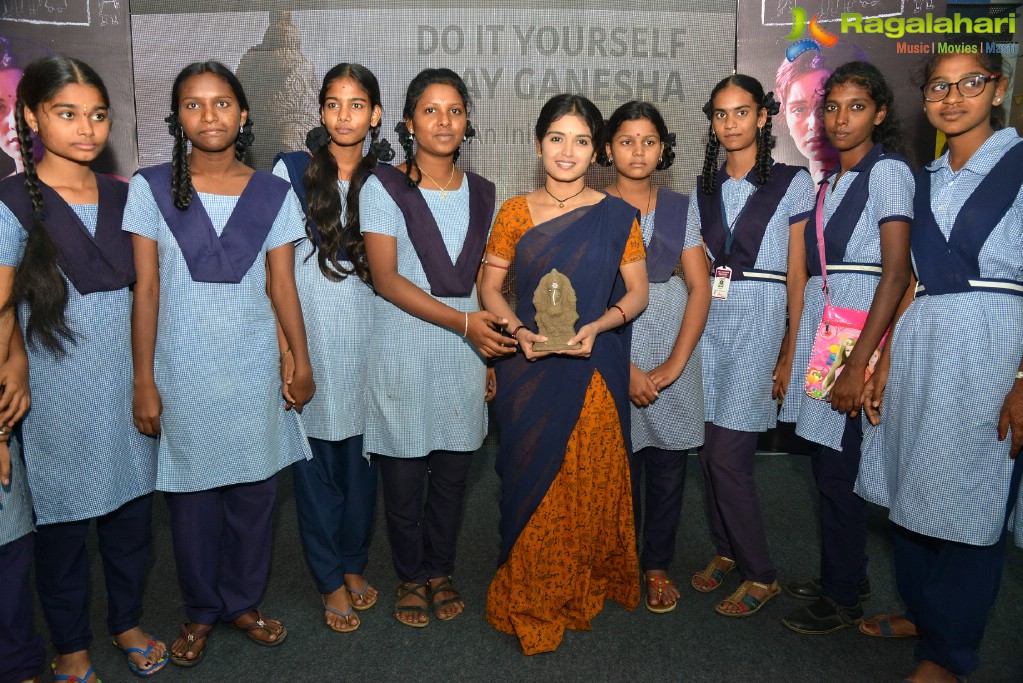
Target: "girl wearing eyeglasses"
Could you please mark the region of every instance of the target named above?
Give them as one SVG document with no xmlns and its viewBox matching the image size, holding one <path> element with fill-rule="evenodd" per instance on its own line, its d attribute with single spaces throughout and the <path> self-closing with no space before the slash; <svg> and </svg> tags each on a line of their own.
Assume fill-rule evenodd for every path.
<svg viewBox="0 0 1023 683">
<path fill-rule="evenodd" d="M 1023 145 L 1014 129 L 1006 128 L 1002 103 L 1008 88 L 999 54 L 938 55 L 926 65 L 923 103 L 929 122 L 948 139 L 948 152 L 917 173 L 914 215 L 910 236 L 913 261 L 920 285 L 865 391 L 865 411 L 876 423 L 884 392 L 882 430 L 866 442 L 856 491 L 866 499 L 890 508 L 890 519 L 896 524 L 895 555 L 898 589 L 908 613 L 869 620 L 860 629 L 871 635 L 910 635 L 920 633 L 911 681 L 961 680 L 979 666 L 977 654 L 989 611 L 997 595 L 1005 554 L 1005 532 L 1010 511 L 1023 512 L 1018 490 L 1023 460 L 1016 457 L 1023 442 Z M 1023 524 L 1016 524 L 1016 543 L 1023 546 Z"/>
</svg>

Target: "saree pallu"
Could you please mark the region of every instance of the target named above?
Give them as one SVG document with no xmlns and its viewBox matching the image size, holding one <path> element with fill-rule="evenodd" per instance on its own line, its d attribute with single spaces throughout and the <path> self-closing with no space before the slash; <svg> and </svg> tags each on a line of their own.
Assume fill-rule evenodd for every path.
<svg viewBox="0 0 1023 683">
<path fill-rule="evenodd" d="M 639 602 L 639 573 L 628 463 L 630 430 L 628 389 L 630 326 L 626 326 L 597 336 L 589 359 L 554 356 L 528 363 L 521 354 L 497 364 L 499 392 L 494 406 L 502 437 L 496 467 L 502 481 L 500 566 L 488 594 L 487 620 L 500 630 L 516 635 L 526 655 L 557 649 L 566 628 L 586 630 L 608 596 L 632 610 Z M 580 325 L 597 319 L 626 292 L 618 270 L 637 214 L 634 208 L 617 199 L 609 198 L 529 229 L 515 248 L 517 315 L 524 324 L 535 330 L 534 291 L 541 278 L 554 268 L 568 276 L 576 292 Z"/>
</svg>

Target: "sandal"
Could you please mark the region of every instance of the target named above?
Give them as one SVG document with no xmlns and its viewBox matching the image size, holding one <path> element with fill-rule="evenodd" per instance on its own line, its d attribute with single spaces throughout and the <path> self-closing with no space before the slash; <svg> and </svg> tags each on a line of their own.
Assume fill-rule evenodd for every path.
<svg viewBox="0 0 1023 683">
<path fill-rule="evenodd" d="M 781 589 L 777 582 L 769 586 L 765 584 L 748 580 L 744 580 L 735 592 L 716 606 L 715 611 L 724 616 L 731 617 L 749 617 L 757 612 L 770 600 L 780 594 Z M 749 590 L 755 586 L 767 592 L 762 599 L 749 594 Z M 726 604 L 735 606 L 740 610 L 737 612 L 730 612 L 721 608 Z"/>
<path fill-rule="evenodd" d="M 57 667 L 56 658 L 51 663 L 51 669 L 53 672 L 53 679 L 55 682 L 78 683 L 87 683 L 91 677 L 95 674 L 94 667 L 90 667 L 83 678 L 73 674 L 69 675 L 59 675 L 55 673 Z M 97 675 L 95 681 L 98 683 L 102 683 L 101 682 Z"/>
<path fill-rule="evenodd" d="M 736 566 L 735 561 L 729 558 L 723 556 L 717 555 L 708 565 L 704 571 L 693 575 L 691 582 L 692 587 L 701 592 L 710 592 L 718 588 L 726 575 L 734 570 Z M 718 565 L 723 562 L 728 563 L 727 567 L 723 569 Z M 706 585 L 702 586 L 697 583 L 698 579 L 704 581 Z"/>
<path fill-rule="evenodd" d="M 254 642 L 265 647 L 276 647 L 284 641 L 288 633 L 286 627 L 278 620 L 265 617 L 262 612 L 257 609 L 248 612 L 232 622 L 235 627 L 242 631 Z M 255 615 L 254 621 L 244 624 L 238 624 L 240 620 L 249 615 Z M 279 626 L 279 631 L 275 632 L 270 628 L 271 624 Z M 265 638 L 257 634 L 261 631 L 267 634 Z M 268 639 L 272 636 L 277 636 L 272 640 Z"/>
<path fill-rule="evenodd" d="M 422 605 L 395 605 L 394 615 L 397 621 L 406 626 L 414 628 L 422 628 L 428 626 L 430 612 L 428 608 L 429 604 L 427 600 L 427 586 L 420 584 L 406 582 L 402 582 L 397 588 L 397 598 L 399 601 L 411 594 L 421 601 Z M 426 621 L 421 622 L 417 621 L 411 622 L 401 618 L 401 613 L 412 613 L 426 615 Z"/>
<path fill-rule="evenodd" d="M 646 607 L 650 612 L 658 614 L 666 613 L 675 609 L 678 603 L 678 599 L 667 605 L 663 604 L 663 594 L 665 588 L 674 584 L 667 576 L 661 575 L 646 575 L 645 579 L 648 585 L 647 598 L 645 601 Z M 649 595 L 649 588 L 654 588 L 657 592 L 657 603 L 651 603 Z"/>
<path fill-rule="evenodd" d="M 326 621 L 326 625 L 335 632 L 340 633 L 348 633 L 356 631 L 361 625 L 361 620 L 352 625 L 351 620 L 353 613 L 353 605 L 349 604 L 347 611 L 342 611 L 332 607 L 327 604 L 325 599 L 323 599 L 323 608 L 325 611 L 338 616 L 344 619 L 347 626 L 343 628 L 337 627 Z"/>
<path fill-rule="evenodd" d="M 918 632 L 914 623 L 909 621 L 904 614 L 886 614 L 872 617 L 861 622 L 859 626 L 860 632 L 868 636 L 883 638 L 901 638 L 914 637 L 918 636 Z M 895 627 L 893 621 L 901 621 L 906 623 L 912 628 L 912 632 L 907 632 L 905 628 L 901 630 Z"/>
<path fill-rule="evenodd" d="M 464 601 L 459 592 L 455 588 L 451 577 L 443 577 L 438 583 L 430 585 L 430 591 L 431 599 L 430 606 L 434 617 L 441 621 L 448 621 L 457 617 L 460 613 L 451 614 L 447 616 L 441 616 L 438 612 L 443 608 L 451 604 Z M 454 597 L 443 599 L 434 599 L 434 595 L 442 592 L 453 593 Z"/>
<path fill-rule="evenodd" d="M 151 653 L 158 641 L 154 640 L 153 636 L 147 634 L 148 642 L 145 650 L 133 647 L 122 647 L 117 643 L 116 638 L 112 640 L 113 646 L 126 655 L 128 665 L 132 673 L 140 677 L 149 677 L 155 674 L 165 666 L 168 660 L 169 650 L 165 650 L 164 655 L 159 659 L 155 661 L 147 668 L 143 668 L 135 661 L 131 658 L 130 654 L 138 654 L 148 661 Z"/>
<path fill-rule="evenodd" d="M 366 599 L 366 594 L 370 587 L 369 582 L 364 580 L 364 584 L 361 590 L 356 590 L 346 585 L 346 588 L 350 595 L 350 602 L 352 607 L 358 611 L 364 611 L 370 609 L 378 601 L 379 593 L 373 596 L 372 600 Z M 362 601 L 361 605 L 357 604 L 352 598 L 357 598 Z"/>
<path fill-rule="evenodd" d="M 170 649 L 170 659 L 174 664 L 184 667 L 192 667 L 199 663 L 205 653 L 209 635 L 212 631 L 213 625 L 200 624 L 193 624 L 194 630 L 189 631 L 187 624 L 182 624 L 179 639 L 183 639 L 186 646 L 185 655 L 175 655 L 173 652 L 173 643 Z M 204 641 L 201 649 L 195 650 L 194 647 L 200 640 Z M 188 658 L 187 653 L 196 653 L 193 658 Z"/>
</svg>

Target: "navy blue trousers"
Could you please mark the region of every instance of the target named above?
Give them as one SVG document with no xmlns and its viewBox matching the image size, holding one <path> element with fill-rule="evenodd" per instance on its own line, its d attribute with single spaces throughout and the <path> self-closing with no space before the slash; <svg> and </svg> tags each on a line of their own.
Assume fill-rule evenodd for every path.
<svg viewBox="0 0 1023 683">
<path fill-rule="evenodd" d="M 50 631 L 55 650 L 62 655 L 88 649 L 92 636 L 89 621 L 89 562 L 86 545 L 91 519 L 38 526 L 35 548 L 37 590 Z M 151 540 L 152 494 L 147 494 L 125 504 L 118 509 L 96 519 L 98 546 L 103 565 L 108 601 L 107 625 L 110 634 L 115 635 L 139 626 L 142 612 L 142 596 Z"/>
<path fill-rule="evenodd" d="M 867 503 L 853 491 L 860 464 L 862 437 L 862 416 L 846 420 L 841 451 L 819 446 L 812 455 L 812 467 L 819 493 L 821 544 L 821 578 L 824 595 L 845 606 L 858 605 L 858 584 L 867 578 Z"/>
<path fill-rule="evenodd" d="M 698 451 L 704 474 L 707 518 L 717 554 L 734 560 L 743 579 L 769 584 L 776 580 L 777 572 L 769 556 L 766 534 L 755 484 L 754 471 L 756 447 L 759 433 L 732 430 L 705 422 L 705 445 Z"/>
<path fill-rule="evenodd" d="M 363 437 L 359 435 L 337 442 L 309 438 L 314 459 L 297 461 L 292 467 L 298 523 L 307 562 L 319 592 L 323 594 L 332 593 L 344 585 L 344 574 L 363 574 L 368 561 L 368 550 L 374 519 L 378 467 L 376 461 L 367 461 L 362 454 Z"/>
<path fill-rule="evenodd" d="M 654 447 L 648 447 L 633 453 L 630 462 L 632 491 L 638 538 L 642 538 L 640 560 L 642 569 L 667 570 L 674 556 L 676 536 L 682 507 L 688 451 L 666 450 Z M 645 495 L 641 504 L 641 490 Z M 645 518 L 642 512 L 645 505 Z"/>
<path fill-rule="evenodd" d="M 33 629 L 32 603 L 29 580 L 33 554 L 34 534 L 29 533 L 0 547 L 0 585 L 4 594 L 0 602 L 0 683 L 20 683 L 41 673 L 45 657 L 43 639 Z"/>
<path fill-rule="evenodd" d="M 272 517 L 278 481 L 276 475 L 264 481 L 240 484 L 195 493 L 167 493 L 166 498 L 169 509 L 176 568 L 189 622 L 199 624 L 213 624 L 218 620 L 233 621 L 256 607 L 265 588 L 270 568 Z"/>
<path fill-rule="evenodd" d="M 919 661 L 931 661 L 960 676 L 967 676 L 981 664 L 977 653 L 983 636 L 989 612 L 997 596 L 1004 566 L 1006 537 L 1004 532 L 997 543 L 987 546 L 975 546 L 943 540 L 916 533 L 896 525 L 894 537 L 895 562 L 898 591 L 921 635 L 913 655 Z M 1005 511 L 1006 523 L 1018 494 L 1023 467 L 1023 454 L 1015 460 L 1010 491 Z"/>
<path fill-rule="evenodd" d="M 395 570 L 400 580 L 424 585 L 430 579 L 452 575 L 454 568 L 457 537 L 467 478 L 474 452 L 438 451 L 421 458 L 399 458 L 379 456 L 386 519 Z"/>
</svg>

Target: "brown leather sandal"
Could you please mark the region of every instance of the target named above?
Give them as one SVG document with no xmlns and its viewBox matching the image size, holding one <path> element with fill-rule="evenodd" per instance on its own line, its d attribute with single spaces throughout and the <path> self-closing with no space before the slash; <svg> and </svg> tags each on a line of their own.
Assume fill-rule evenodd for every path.
<svg viewBox="0 0 1023 683">
<path fill-rule="evenodd" d="M 245 633 L 253 642 L 266 647 L 276 647 L 284 641 L 287 635 L 287 628 L 278 620 L 266 617 L 258 610 L 252 610 L 232 622 L 234 626 Z M 241 625 L 238 621 L 254 614 L 255 620 Z M 279 631 L 274 631 L 270 627 L 275 625 L 279 627 Z M 265 633 L 267 637 L 260 637 L 259 632 Z M 277 636 L 272 641 L 268 638 L 272 636 Z"/>
</svg>

